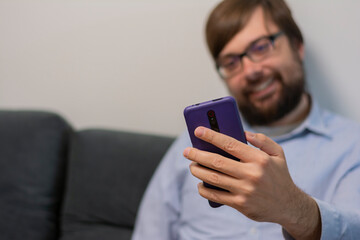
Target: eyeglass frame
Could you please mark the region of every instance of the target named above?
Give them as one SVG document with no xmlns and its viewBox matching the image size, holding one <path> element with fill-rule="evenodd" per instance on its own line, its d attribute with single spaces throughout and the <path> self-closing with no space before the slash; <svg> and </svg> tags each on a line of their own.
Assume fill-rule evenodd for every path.
<svg viewBox="0 0 360 240">
<path fill-rule="evenodd" d="M 266 36 L 261 37 L 253 41 L 246 49 L 243 53 L 237 54 L 230 54 L 224 57 L 233 57 L 239 60 L 239 62 L 242 66 L 242 59 L 246 56 L 253 62 L 259 62 L 265 58 L 267 57 L 265 56 L 258 61 L 254 61 L 252 58 L 248 53 L 254 45 L 255 44 L 260 41 L 264 39 L 268 39 L 270 42 L 272 47 L 274 48 L 274 44 L 276 39 L 280 36 L 284 34 L 284 32 L 283 31 L 279 31 L 279 32 Z M 238 71 L 235 71 L 234 74 L 228 77 L 224 77 L 222 73 L 221 75 L 220 67 L 222 67 L 219 62 L 219 58 L 217 61 L 216 59 L 216 69 L 221 78 L 225 80 L 226 79 L 228 79 L 234 76 L 236 73 L 241 72 L 242 68 Z"/>
</svg>

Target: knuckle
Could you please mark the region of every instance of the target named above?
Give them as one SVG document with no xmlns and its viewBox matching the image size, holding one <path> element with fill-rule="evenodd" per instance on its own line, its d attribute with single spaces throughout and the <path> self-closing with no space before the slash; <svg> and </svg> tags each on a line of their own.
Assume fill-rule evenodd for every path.
<svg viewBox="0 0 360 240">
<path fill-rule="evenodd" d="M 212 184 L 217 185 L 221 182 L 220 181 L 219 177 L 217 173 L 211 173 L 209 176 L 207 181 Z"/>
<path fill-rule="evenodd" d="M 255 191 L 255 187 L 252 185 L 247 185 L 247 187 L 244 187 L 243 192 L 242 192 L 245 198 L 245 199 L 249 199 L 253 196 Z"/>
<path fill-rule="evenodd" d="M 218 156 L 216 157 L 215 157 L 211 163 L 212 164 L 212 168 L 219 170 L 221 170 L 223 167 L 224 163 L 223 159 L 219 156 Z"/>
<path fill-rule="evenodd" d="M 250 174 L 249 174 L 248 178 L 252 184 L 256 186 L 257 185 L 260 183 L 263 177 L 263 171 L 261 170 L 256 170 L 258 171 L 254 171 Z M 250 193 L 251 193 L 249 189 L 248 191 L 245 192 Z"/>
<path fill-rule="evenodd" d="M 249 177 L 250 182 L 254 185 L 256 185 L 260 182 L 260 178 L 259 174 L 251 174 Z"/>
<path fill-rule="evenodd" d="M 223 149 L 227 152 L 234 152 L 236 148 L 236 146 L 237 146 L 235 141 L 230 141 L 232 140 L 224 142 L 223 147 Z"/>
<path fill-rule="evenodd" d="M 238 195 L 234 197 L 234 206 L 235 204 L 236 208 L 241 209 L 245 209 L 247 204 L 247 200 L 246 197 L 245 197 L 242 195 Z"/>
<path fill-rule="evenodd" d="M 270 158 L 267 156 L 263 156 L 265 157 L 261 157 L 258 161 L 259 164 L 261 168 L 265 168 L 269 165 L 270 161 Z"/>
</svg>

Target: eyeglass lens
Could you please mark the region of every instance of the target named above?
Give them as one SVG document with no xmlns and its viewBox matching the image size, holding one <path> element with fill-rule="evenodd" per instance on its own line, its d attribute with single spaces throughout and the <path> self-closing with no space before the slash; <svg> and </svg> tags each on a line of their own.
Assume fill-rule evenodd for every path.
<svg viewBox="0 0 360 240">
<path fill-rule="evenodd" d="M 219 60 L 218 65 L 218 71 L 221 77 L 225 79 L 233 76 L 242 70 L 242 58 L 246 56 L 253 62 L 258 62 L 266 58 L 273 49 L 273 44 L 274 36 L 267 36 L 269 37 L 264 37 L 252 43 L 243 54 L 235 55 L 230 55 L 223 58 Z"/>
</svg>

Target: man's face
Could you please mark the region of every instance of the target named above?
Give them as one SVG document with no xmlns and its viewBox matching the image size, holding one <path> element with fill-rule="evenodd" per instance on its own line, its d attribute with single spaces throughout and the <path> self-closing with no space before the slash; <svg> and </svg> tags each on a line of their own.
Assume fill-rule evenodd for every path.
<svg viewBox="0 0 360 240">
<path fill-rule="evenodd" d="M 304 92 L 304 73 L 302 64 L 303 56 L 303 48 L 302 43 L 295 49 L 291 46 L 287 36 L 283 34 L 276 39 L 274 43 L 274 48 L 270 55 L 259 62 L 252 62 L 246 55 L 242 60 L 242 70 L 234 76 L 225 80 L 227 86 L 230 92 L 236 99 L 242 114 L 249 124 L 254 125 L 268 125 L 282 118 L 297 106 Z M 246 26 L 229 41 L 221 52 L 219 57 L 231 54 L 239 54 L 245 51 L 250 44 L 259 38 L 279 32 L 280 30 L 273 22 L 265 19 L 262 8 L 259 7 L 255 10 Z"/>
</svg>

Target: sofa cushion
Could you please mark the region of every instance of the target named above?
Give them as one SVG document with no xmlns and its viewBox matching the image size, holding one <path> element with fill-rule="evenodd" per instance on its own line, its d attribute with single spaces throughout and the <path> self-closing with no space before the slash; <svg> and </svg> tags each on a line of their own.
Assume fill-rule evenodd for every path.
<svg viewBox="0 0 360 240">
<path fill-rule="evenodd" d="M 62 230 L 62 240 L 83 240 L 102 239 L 113 240 L 130 239 L 138 207 L 144 191 L 157 165 L 173 140 L 173 138 L 116 131 L 98 130 L 86 130 L 75 133 L 72 141 L 67 183 L 66 199 L 63 211 Z"/>
<path fill-rule="evenodd" d="M 47 240 L 58 239 L 59 212 L 63 189 L 65 163 L 67 152 L 67 145 L 71 129 L 69 125 L 60 117 L 53 113 L 26 111 L 0 111 L 0 231 L 1 239 L 22 240 Z"/>
</svg>

